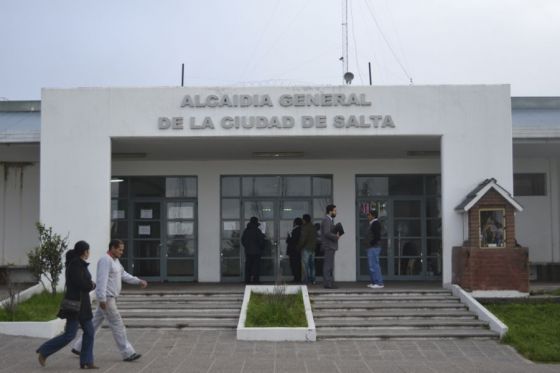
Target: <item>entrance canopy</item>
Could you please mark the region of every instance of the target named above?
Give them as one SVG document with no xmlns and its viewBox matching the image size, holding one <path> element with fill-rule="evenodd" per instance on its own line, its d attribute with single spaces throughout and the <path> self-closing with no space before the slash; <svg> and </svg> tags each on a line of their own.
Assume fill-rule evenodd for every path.
<svg viewBox="0 0 560 373">
<path fill-rule="evenodd" d="M 197 160 L 292 159 L 339 159 L 426 158 L 440 158 L 440 138 L 436 136 L 388 136 L 334 137 L 299 137 L 295 138 L 277 137 L 261 137 L 257 138 L 237 137 L 197 138 L 112 138 L 112 155 L 113 161 L 124 160 Z"/>
</svg>

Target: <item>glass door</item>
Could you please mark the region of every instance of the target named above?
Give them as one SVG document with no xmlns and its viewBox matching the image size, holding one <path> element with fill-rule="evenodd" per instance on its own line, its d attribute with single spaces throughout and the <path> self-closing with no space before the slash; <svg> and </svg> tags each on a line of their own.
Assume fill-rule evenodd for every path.
<svg viewBox="0 0 560 373">
<path fill-rule="evenodd" d="M 175 201 L 171 202 L 166 202 L 166 244 L 163 251 L 163 266 L 162 271 L 168 281 L 192 281 L 196 276 L 195 270 L 196 268 L 195 261 L 197 249 L 196 233 L 196 205 L 194 201 Z"/>
<path fill-rule="evenodd" d="M 264 175 L 246 176 L 221 176 L 221 277 L 223 282 L 244 282 L 245 253 L 241 242 L 241 236 L 250 218 L 256 215 L 261 223 L 260 227 L 267 238 L 267 245 L 261 260 L 261 281 L 290 281 L 293 277 L 289 264 L 286 239 L 293 226 L 293 220 L 306 214 L 310 214 L 314 222 L 320 222 L 324 216 L 326 206 L 332 202 L 332 177 L 328 175 L 302 175 L 286 176 Z M 321 277 L 323 258 L 319 254 L 316 258 L 316 276 Z"/>
<path fill-rule="evenodd" d="M 278 259 L 278 221 L 277 217 L 278 213 L 278 200 L 262 199 L 264 200 L 243 200 L 243 212 L 242 233 L 251 217 L 256 216 L 259 220 L 260 225 L 259 227 L 264 234 L 266 239 L 265 249 L 261 256 L 260 265 L 260 281 L 275 281 L 276 270 Z M 245 264 L 244 259 L 242 264 L 243 268 L 242 277 L 244 277 Z M 244 249 L 243 251 L 243 259 L 245 256 Z"/>
<path fill-rule="evenodd" d="M 308 199 L 288 199 L 280 201 L 281 208 L 280 209 L 279 232 L 279 241 L 278 264 L 277 268 L 278 272 L 278 280 L 286 282 L 292 280 L 294 276 L 290 267 L 289 261 L 289 257 L 287 254 L 287 245 L 286 240 L 293 227 L 293 222 L 295 218 L 300 218 L 305 214 L 310 214 L 312 203 L 312 201 Z"/>
<path fill-rule="evenodd" d="M 423 256 L 422 217 L 422 199 L 394 199 L 392 202 L 392 213 L 390 217 L 392 221 L 393 232 L 392 239 L 392 248 L 393 277 L 404 279 L 418 277 L 425 273 Z"/>
<path fill-rule="evenodd" d="M 134 215 L 132 220 L 133 232 L 133 274 L 149 280 L 157 281 L 161 280 L 163 276 L 162 269 L 162 226 L 161 201 L 133 201 L 133 208 Z"/>
<path fill-rule="evenodd" d="M 393 198 L 387 197 L 360 201 L 358 206 L 359 222 L 359 279 L 364 280 L 369 279 L 369 273 L 367 255 L 369 244 L 367 237 L 369 226 L 367 215 L 369 208 L 378 211 L 380 223 L 382 227 L 380 264 L 383 276 L 388 279 L 409 279 L 422 278 L 425 273 L 424 247 L 423 226 L 425 222 L 422 218 L 422 198 Z"/>
</svg>

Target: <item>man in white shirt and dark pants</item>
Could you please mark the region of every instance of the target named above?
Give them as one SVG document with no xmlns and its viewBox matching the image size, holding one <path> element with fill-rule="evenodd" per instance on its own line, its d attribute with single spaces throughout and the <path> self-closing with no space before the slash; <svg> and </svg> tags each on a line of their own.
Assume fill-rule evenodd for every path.
<svg viewBox="0 0 560 373">
<path fill-rule="evenodd" d="M 142 356 L 137 353 L 127 339 L 126 330 L 120 314 L 116 304 L 116 300 L 120 293 L 122 286 L 122 281 L 131 284 L 139 285 L 143 288 L 147 287 L 147 282 L 132 275 L 125 271 L 119 260 L 124 251 L 124 243 L 120 240 L 111 240 L 107 254 L 101 257 L 97 264 L 97 280 L 96 295 L 98 306 L 95 312 L 93 320 L 93 325 L 96 332 L 99 329 L 106 318 L 114 338 L 124 361 L 134 361 Z M 73 345 L 72 352 L 78 355 L 81 348 L 82 341 L 80 337 Z"/>
</svg>

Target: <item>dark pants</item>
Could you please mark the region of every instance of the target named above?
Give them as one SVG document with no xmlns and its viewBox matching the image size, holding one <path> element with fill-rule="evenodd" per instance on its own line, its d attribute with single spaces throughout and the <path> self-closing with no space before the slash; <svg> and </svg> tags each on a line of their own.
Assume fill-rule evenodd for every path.
<svg viewBox="0 0 560 373">
<path fill-rule="evenodd" d="M 83 331 L 83 343 L 80 355 L 80 364 L 82 365 L 86 364 L 90 365 L 94 363 L 93 358 L 93 346 L 95 330 L 94 331 L 92 320 L 77 320 L 67 319 L 64 331 L 63 333 L 47 341 L 38 348 L 37 351 L 46 358 L 58 351 L 70 343 L 75 338 L 80 325 Z"/>
<path fill-rule="evenodd" d="M 325 250 L 324 254 L 323 275 L 323 285 L 326 287 L 330 287 L 334 285 L 334 266 L 335 250 Z"/>
<path fill-rule="evenodd" d="M 297 282 L 301 282 L 302 274 L 301 258 L 301 254 L 299 253 L 294 253 L 291 255 L 289 255 L 290 268 L 294 277 L 294 281 Z"/>
<path fill-rule="evenodd" d="M 247 254 L 245 264 L 245 283 L 254 283 L 259 282 L 260 272 L 260 254 Z"/>
</svg>

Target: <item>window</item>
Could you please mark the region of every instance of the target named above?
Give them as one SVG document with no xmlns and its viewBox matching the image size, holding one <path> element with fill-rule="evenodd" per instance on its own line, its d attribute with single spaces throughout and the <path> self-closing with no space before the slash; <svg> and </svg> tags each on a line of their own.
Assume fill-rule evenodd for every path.
<svg viewBox="0 0 560 373">
<path fill-rule="evenodd" d="M 542 173 L 522 173 L 520 174 L 514 174 L 514 196 L 546 196 L 546 174 Z"/>
</svg>

